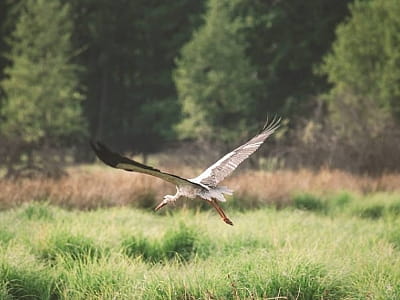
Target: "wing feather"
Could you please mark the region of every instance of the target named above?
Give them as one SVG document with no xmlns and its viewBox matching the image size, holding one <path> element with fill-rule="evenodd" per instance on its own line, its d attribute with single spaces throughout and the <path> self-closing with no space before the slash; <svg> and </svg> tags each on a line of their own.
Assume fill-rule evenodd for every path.
<svg viewBox="0 0 400 300">
<path fill-rule="evenodd" d="M 209 186 L 210 187 L 214 187 L 226 177 L 230 175 L 239 165 L 241 163 L 257 150 L 272 133 L 279 127 L 280 119 L 275 118 L 270 122 L 266 122 L 259 134 L 254 137 L 244 144 L 235 149 L 231 152 L 227 154 L 215 163 L 208 168 L 201 174 L 197 177 L 190 180 Z"/>
<path fill-rule="evenodd" d="M 147 174 L 153 176 L 157 177 L 173 184 L 178 185 L 189 185 L 193 187 L 200 188 L 204 189 L 204 187 L 197 183 L 188 180 L 179 176 L 163 172 L 150 166 L 145 165 L 125 157 L 108 149 L 105 145 L 99 142 L 95 142 L 91 141 L 90 143 L 92 148 L 100 160 L 106 164 L 112 167 L 119 169 Z"/>
</svg>

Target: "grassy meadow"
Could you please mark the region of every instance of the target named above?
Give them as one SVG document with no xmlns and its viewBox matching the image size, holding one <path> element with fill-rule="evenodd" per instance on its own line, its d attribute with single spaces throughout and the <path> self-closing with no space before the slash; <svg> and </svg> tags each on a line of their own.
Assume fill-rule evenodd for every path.
<svg viewBox="0 0 400 300">
<path fill-rule="evenodd" d="M 161 213 L 154 212 L 149 208 L 160 200 L 163 193 L 173 193 L 174 188 L 154 179 L 101 168 L 71 170 L 75 175 L 56 181 L 27 180 L 16 182 L 1 181 L 0 242 L 0 299 L 400 299 L 400 206 L 399 175 L 386 175 L 380 178 L 356 177 L 342 172 L 325 170 L 314 173 L 309 171 L 262 173 L 243 173 L 230 179 L 226 184 L 238 191 L 223 207 L 234 223 L 233 227 L 222 222 L 215 211 L 197 201 L 183 201 L 175 207 L 166 209 Z"/>
</svg>

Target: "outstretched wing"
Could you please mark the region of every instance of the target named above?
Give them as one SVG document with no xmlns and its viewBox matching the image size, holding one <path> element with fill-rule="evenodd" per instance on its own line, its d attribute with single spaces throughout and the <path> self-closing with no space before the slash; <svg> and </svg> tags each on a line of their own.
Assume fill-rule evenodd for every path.
<svg viewBox="0 0 400 300">
<path fill-rule="evenodd" d="M 112 167 L 129 171 L 137 172 L 146 174 L 157 177 L 173 184 L 178 185 L 189 185 L 198 188 L 205 188 L 199 184 L 190 181 L 181 177 L 171 174 L 163 172 L 150 166 L 145 165 L 135 161 L 122 156 L 120 154 L 110 151 L 106 146 L 99 142 L 95 142 L 91 141 L 90 143 L 92 148 L 100 160 L 106 164 Z"/>
<path fill-rule="evenodd" d="M 279 127 L 280 119 L 275 118 L 270 122 L 266 122 L 260 133 L 244 144 L 227 154 L 215 163 L 208 168 L 201 174 L 198 177 L 191 179 L 192 181 L 209 186 L 210 187 L 214 187 L 226 177 L 230 175 L 239 165 L 241 163 L 257 150 L 272 133 Z"/>
</svg>

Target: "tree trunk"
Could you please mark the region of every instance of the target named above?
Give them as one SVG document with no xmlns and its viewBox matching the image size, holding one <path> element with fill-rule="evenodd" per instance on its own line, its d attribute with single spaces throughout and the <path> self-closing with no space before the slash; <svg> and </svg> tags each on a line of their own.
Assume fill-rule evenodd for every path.
<svg viewBox="0 0 400 300">
<path fill-rule="evenodd" d="M 99 106 L 99 110 L 96 129 L 95 134 L 95 138 L 98 140 L 102 140 L 104 136 L 104 128 L 105 114 L 107 105 L 108 95 L 108 73 L 106 69 L 103 69 L 102 76 L 101 85 L 102 83 L 101 90 L 100 101 Z"/>
<path fill-rule="evenodd" d="M 148 159 L 148 154 L 146 152 L 142 152 L 142 163 L 146 165 L 147 165 Z"/>
</svg>

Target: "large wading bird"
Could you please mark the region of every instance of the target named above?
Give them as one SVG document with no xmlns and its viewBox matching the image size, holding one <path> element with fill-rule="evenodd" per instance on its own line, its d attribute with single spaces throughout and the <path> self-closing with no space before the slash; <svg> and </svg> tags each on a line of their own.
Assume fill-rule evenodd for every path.
<svg viewBox="0 0 400 300">
<path fill-rule="evenodd" d="M 174 203 L 180 197 L 194 198 L 199 197 L 205 200 L 215 208 L 225 223 L 233 225 L 232 221 L 227 217 L 223 210 L 219 205 L 217 201 L 226 202 L 224 194 L 232 195 L 233 191 L 227 187 L 218 185 L 224 178 L 228 176 L 246 159 L 259 148 L 270 135 L 279 127 L 280 119 L 274 119 L 270 122 L 267 121 L 260 132 L 246 143 L 240 146 L 224 156 L 198 176 L 190 179 L 186 179 L 172 174 L 166 173 L 154 168 L 124 157 L 117 153 L 111 151 L 100 142 L 91 142 L 91 145 L 98 158 L 106 164 L 112 167 L 128 171 L 139 172 L 160 178 L 175 185 L 177 191 L 175 195 L 166 195 L 161 203 L 155 209 L 156 211 L 170 203 Z"/>
</svg>

